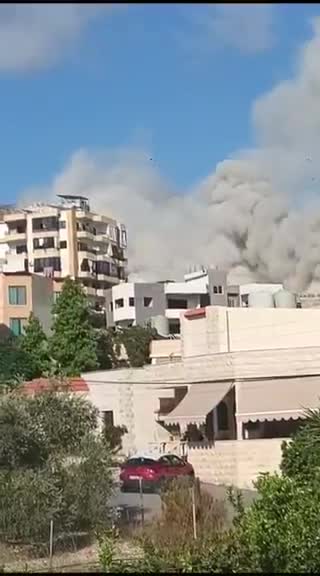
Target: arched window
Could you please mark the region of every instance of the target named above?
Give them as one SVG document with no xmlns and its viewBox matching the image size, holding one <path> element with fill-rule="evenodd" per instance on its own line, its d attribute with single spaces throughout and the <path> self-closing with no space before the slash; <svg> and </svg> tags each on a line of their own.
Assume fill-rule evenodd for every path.
<svg viewBox="0 0 320 576">
<path fill-rule="evenodd" d="M 229 429 L 228 420 L 228 408 L 225 402 L 221 401 L 217 408 L 218 429 L 224 431 L 222 430 L 227 430 Z"/>
</svg>

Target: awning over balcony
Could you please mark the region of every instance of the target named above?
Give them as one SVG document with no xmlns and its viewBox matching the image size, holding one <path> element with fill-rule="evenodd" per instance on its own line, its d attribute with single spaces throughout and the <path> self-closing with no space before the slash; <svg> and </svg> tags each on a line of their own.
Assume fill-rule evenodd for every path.
<svg viewBox="0 0 320 576">
<path fill-rule="evenodd" d="M 169 414 L 163 417 L 163 422 L 167 424 L 179 424 L 185 427 L 189 424 L 201 424 L 205 422 L 207 414 L 221 402 L 233 385 L 233 382 L 224 382 L 195 383 L 191 385 L 190 389 L 186 395 L 174 410 Z"/>
<path fill-rule="evenodd" d="M 286 420 L 304 418 L 306 409 L 310 408 L 314 409 L 320 406 L 320 376 L 306 376 L 304 377 L 284 378 L 241 381 L 237 383 L 237 420 L 243 422 L 248 422 L 280 420 Z"/>
</svg>

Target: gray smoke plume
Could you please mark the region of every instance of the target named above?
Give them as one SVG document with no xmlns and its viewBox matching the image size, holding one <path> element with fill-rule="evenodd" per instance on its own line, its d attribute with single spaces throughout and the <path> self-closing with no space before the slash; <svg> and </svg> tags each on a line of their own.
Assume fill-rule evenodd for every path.
<svg viewBox="0 0 320 576">
<path fill-rule="evenodd" d="M 320 280 L 320 208 L 317 201 L 317 193 L 320 188 L 320 38 L 320 20 L 313 21 L 314 31 L 313 38 L 303 46 L 298 55 L 296 69 L 292 78 L 278 85 L 254 104 L 252 117 L 256 140 L 256 148 L 233 154 L 233 159 L 221 162 L 212 174 L 195 188 L 183 194 L 165 181 L 146 152 L 126 150 L 94 153 L 84 150 L 75 153 L 62 173 L 58 175 L 48 189 L 27 191 L 22 199 L 52 198 L 59 193 L 82 194 L 88 196 L 94 209 L 112 215 L 127 224 L 129 236 L 129 266 L 132 279 L 146 280 L 179 278 L 193 264 L 213 265 L 228 268 L 230 281 L 284 281 L 289 288 L 300 290 L 315 286 Z"/>
</svg>

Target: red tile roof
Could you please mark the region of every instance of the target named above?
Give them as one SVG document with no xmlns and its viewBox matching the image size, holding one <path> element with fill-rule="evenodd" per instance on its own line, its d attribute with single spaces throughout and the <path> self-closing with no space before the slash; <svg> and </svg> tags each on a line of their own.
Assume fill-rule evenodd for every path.
<svg viewBox="0 0 320 576">
<path fill-rule="evenodd" d="M 189 319 L 204 317 L 206 316 L 206 309 L 204 308 L 198 308 L 194 309 L 191 309 L 187 310 L 184 314 L 185 317 Z"/>
<path fill-rule="evenodd" d="M 23 387 L 23 391 L 28 394 L 32 394 L 52 390 L 62 390 L 71 392 L 75 393 L 80 392 L 90 392 L 87 383 L 81 378 L 72 378 L 65 382 L 61 382 L 60 380 L 56 379 L 39 378 L 25 383 Z"/>
</svg>

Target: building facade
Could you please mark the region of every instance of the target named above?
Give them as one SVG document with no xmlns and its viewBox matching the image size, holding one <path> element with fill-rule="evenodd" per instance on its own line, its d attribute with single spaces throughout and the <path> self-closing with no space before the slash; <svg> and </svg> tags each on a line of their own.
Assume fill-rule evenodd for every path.
<svg viewBox="0 0 320 576">
<path fill-rule="evenodd" d="M 0 209 L 0 269 L 4 272 L 20 272 L 25 271 L 53 278 L 54 282 L 54 292 L 58 293 L 61 289 L 62 281 L 68 276 L 81 281 L 88 297 L 97 308 L 104 308 L 106 289 L 127 279 L 126 255 L 127 239 L 126 227 L 115 220 L 92 212 L 87 199 L 83 197 L 67 196 L 59 196 L 59 202 L 55 204 L 36 204 L 24 209 L 8 208 Z"/>
<path fill-rule="evenodd" d="M 167 332 L 171 334 L 180 334 L 180 317 L 184 310 L 204 307 L 209 305 L 236 306 L 240 305 L 239 286 L 231 286 L 227 284 L 227 273 L 221 270 L 213 269 L 208 269 L 185 275 L 183 282 L 134 283 L 128 283 L 124 285 L 115 286 L 107 292 L 106 303 L 107 327 L 120 326 L 143 325 L 152 318 L 161 316 L 167 318 Z"/>
<path fill-rule="evenodd" d="M 219 306 L 185 310 L 181 317 L 181 340 L 159 340 L 152 342 L 151 350 L 152 364 L 140 369 L 126 369 L 97 372 L 82 375 L 89 387 L 91 399 L 101 413 L 112 412 L 113 423 L 127 426 L 128 432 L 124 439 L 125 454 L 132 454 L 138 451 L 185 450 L 201 480 L 223 484 L 233 483 L 243 488 L 250 488 L 260 472 L 272 472 L 279 469 L 282 439 L 288 439 L 305 418 L 305 409 L 319 407 L 320 389 L 320 357 L 319 334 L 320 310 L 303 310 L 295 308 L 228 308 Z"/>
<path fill-rule="evenodd" d="M 2 334 L 9 334 L 9 330 L 18 337 L 23 331 L 24 327 L 27 322 L 31 312 L 39 319 L 46 334 L 49 334 L 51 326 L 51 310 L 53 302 L 53 279 L 40 276 L 26 272 L 20 272 L 16 273 L 0 273 L 0 330 Z"/>
</svg>

